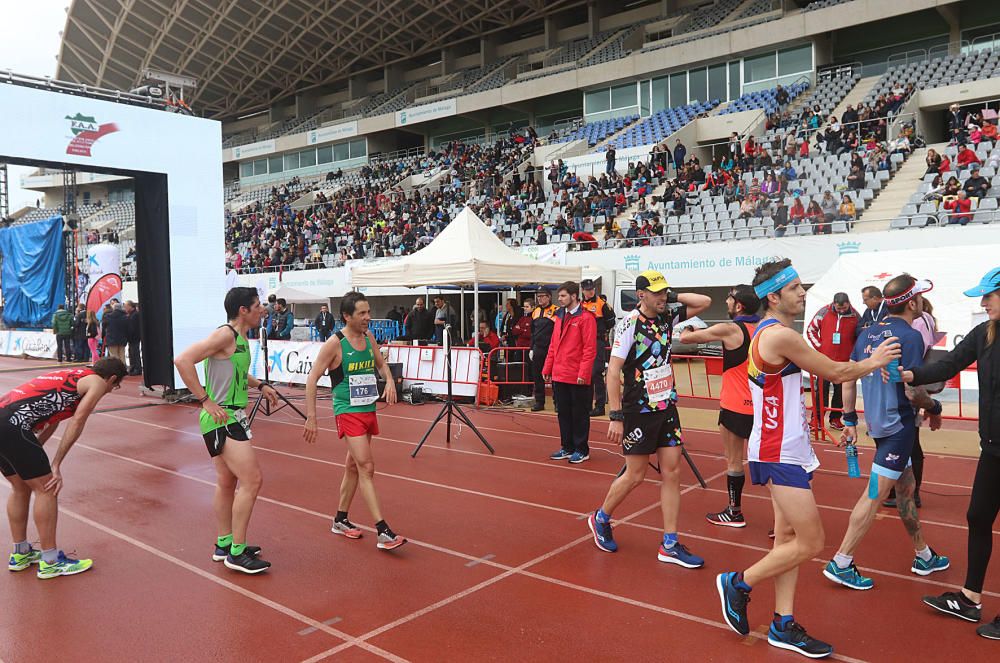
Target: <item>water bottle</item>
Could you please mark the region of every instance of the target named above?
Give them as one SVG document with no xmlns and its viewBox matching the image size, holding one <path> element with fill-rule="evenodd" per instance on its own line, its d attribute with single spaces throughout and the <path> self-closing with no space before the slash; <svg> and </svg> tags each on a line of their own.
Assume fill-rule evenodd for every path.
<svg viewBox="0 0 1000 663">
<path fill-rule="evenodd" d="M 855 444 L 852 442 L 846 445 L 846 453 L 849 477 L 854 478 L 860 478 L 861 476 L 859 465 L 857 448 Z"/>
<path fill-rule="evenodd" d="M 901 382 L 901 377 L 899 363 L 899 358 L 894 358 L 888 365 L 886 369 L 889 375 L 889 382 L 896 383 Z"/>
</svg>

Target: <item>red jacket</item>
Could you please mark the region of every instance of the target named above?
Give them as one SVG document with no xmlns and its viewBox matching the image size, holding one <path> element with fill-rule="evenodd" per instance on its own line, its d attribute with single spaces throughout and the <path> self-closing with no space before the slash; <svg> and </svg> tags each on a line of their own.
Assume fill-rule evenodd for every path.
<svg viewBox="0 0 1000 663">
<path fill-rule="evenodd" d="M 488 344 L 492 350 L 497 349 L 501 344 L 499 336 L 492 329 L 486 336 L 480 337 L 478 343 L 481 344 Z M 470 339 L 468 343 L 468 347 L 475 347 L 478 345 L 474 343 L 474 339 Z"/>
<path fill-rule="evenodd" d="M 813 347 L 829 358 L 835 361 L 846 361 L 850 359 L 856 338 L 857 326 L 861 316 L 852 308 L 847 314 L 838 314 L 834 309 L 832 304 L 821 308 L 816 314 L 810 323 L 807 330 L 807 336 Z M 839 339 L 835 336 L 839 333 Z"/>
<path fill-rule="evenodd" d="M 583 379 L 584 384 L 590 384 L 594 360 L 596 356 L 597 318 L 580 304 L 576 314 L 571 314 L 564 308 L 559 310 L 555 317 L 555 326 L 543 370 L 543 375 L 551 375 L 554 382 L 577 384 L 577 379 Z"/>
<path fill-rule="evenodd" d="M 521 317 L 515 324 L 512 329 L 512 333 L 516 340 L 516 347 L 531 348 L 531 326 L 532 320 L 531 316 L 526 314 Z"/>
</svg>

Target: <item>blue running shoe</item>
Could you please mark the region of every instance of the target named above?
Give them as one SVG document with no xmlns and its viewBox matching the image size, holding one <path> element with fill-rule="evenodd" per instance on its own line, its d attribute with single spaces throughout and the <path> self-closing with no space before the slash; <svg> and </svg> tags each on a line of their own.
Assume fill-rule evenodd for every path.
<svg viewBox="0 0 1000 663">
<path fill-rule="evenodd" d="M 605 523 L 598 521 L 596 512 L 592 512 L 588 518 L 588 525 L 593 534 L 596 546 L 603 551 L 608 552 L 616 552 L 618 548 L 616 543 L 613 538 L 611 522 Z"/>
<path fill-rule="evenodd" d="M 589 460 L 589 454 L 583 454 L 579 452 L 574 452 L 569 458 L 569 463 L 574 464 L 579 464 L 588 460 Z"/>
<path fill-rule="evenodd" d="M 717 575 L 716 584 L 721 601 L 723 615 L 727 624 L 736 632 L 745 636 L 749 634 L 750 630 L 747 615 L 747 605 L 750 600 L 749 592 L 735 586 L 738 573 L 730 572 Z"/>
<path fill-rule="evenodd" d="M 950 566 L 950 561 L 948 557 L 937 555 L 931 548 L 931 560 L 925 561 L 918 556 L 916 556 L 911 567 L 911 571 L 916 574 L 922 576 L 926 576 L 938 571 L 947 570 Z"/>
<path fill-rule="evenodd" d="M 768 643 L 773 646 L 796 652 L 811 658 L 822 658 L 833 654 L 833 647 L 808 635 L 802 626 L 793 621 L 787 624 L 784 630 L 779 631 L 772 622 L 768 634 Z"/>
<path fill-rule="evenodd" d="M 560 450 L 550 455 L 550 460 L 564 460 L 570 458 L 574 453 L 561 449 Z"/>
<path fill-rule="evenodd" d="M 873 579 L 862 576 L 854 563 L 846 568 L 840 568 L 832 559 L 827 565 L 823 571 L 823 575 L 834 582 L 855 590 L 868 590 L 874 587 Z"/>
<path fill-rule="evenodd" d="M 703 567 L 705 563 L 703 559 L 693 554 L 683 545 L 679 543 L 675 543 L 671 548 L 667 549 L 661 544 L 658 551 L 658 561 L 675 564 L 691 569 Z"/>
</svg>

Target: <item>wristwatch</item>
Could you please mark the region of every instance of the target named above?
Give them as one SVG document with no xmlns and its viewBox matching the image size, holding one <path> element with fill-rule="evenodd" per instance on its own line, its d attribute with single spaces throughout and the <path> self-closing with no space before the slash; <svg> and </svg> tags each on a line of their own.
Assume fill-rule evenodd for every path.
<svg viewBox="0 0 1000 663">
<path fill-rule="evenodd" d="M 612 421 L 624 421 L 624 415 L 622 410 L 613 410 L 609 412 L 609 419 Z"/>
</svg>

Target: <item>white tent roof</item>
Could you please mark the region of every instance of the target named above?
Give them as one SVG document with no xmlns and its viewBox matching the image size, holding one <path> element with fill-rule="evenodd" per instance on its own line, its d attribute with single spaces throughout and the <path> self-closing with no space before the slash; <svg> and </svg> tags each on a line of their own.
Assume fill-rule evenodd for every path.
<svg viewBox="0 0 1000 663">
<path fill-rule="evenodd" d="M 540 263 L 509 248 L 489 230 L 477 215 L 466 207 L 428 246 L 405 258 L 388 264 L 364 266 L 351 269 L 353 287 L 386 286 L 420 287 L 430 285 L 509 285 L 543 283 L 558 283 L 571 280 L 580 281 L 582 268 L 575 266 L 563 266 Z"/>
<path fill-rule="evenodd" d="M 889 280 L 905 272 L 918 278 L 932 280 L 935 288 L 925 296 L 932 304 L 939 331 L 947 333 L 939 347 L 949 350 L 972 328 L 985 319 L 979 298 L 964 297 L 963 291 L 976 285 L 983 274 L 996 266 L 1000 245 L 952 246 L 946 251 L 934 248 L 847 254 L 840 256 L 829 269 L 807 292 L 805 320 L 809 322 L 821 306 L 830 304 L 838 291 L 849 294 L 852 305 L 861 313 L 865 312 L 861 298 L 861 288 L 872 284 L 882 289 Z"/>
<path fill-rule="evenodd" d="M 283 285 L 274 293 L 276 297 L 285 299 L 287 303 L 314 303 L 329 304 L 329 298 L 325 296 L 317 295 L 293 288 L 288 286 Z"/>
</svg>

